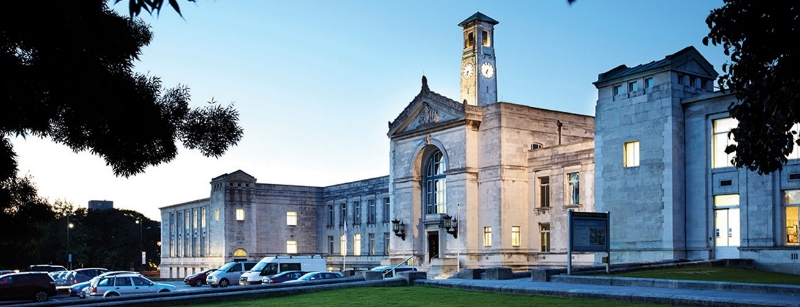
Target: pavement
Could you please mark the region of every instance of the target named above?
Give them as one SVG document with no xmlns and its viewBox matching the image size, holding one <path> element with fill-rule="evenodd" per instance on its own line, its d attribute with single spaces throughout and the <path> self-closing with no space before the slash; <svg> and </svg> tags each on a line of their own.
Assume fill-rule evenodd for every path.
<svg viewBox="0 0 800 307">
<path fill-rule="evenodd" d="M 775 288 L 779 291 L 760 291 L 765 286 L 753 284 L 755 292 L 746 292 L 741 290 L 741 283 L 729 283 L 738 285 L 724 285 L 727 283 L 713 282 L 679 281 L 669 281 L 675 287 L 633 286 L 623 286 L 562 282 L 545 282 L 533 281 L 528 277 L 502 280 L 464 279 L 445 279 L 441 280 L 425 279 L 418 279 L 413 281 L 415 285 L 426 285 L 438 287 L 499 293 L 538 295 L 567 298 L 597 299 L 646 304 L 693 306 L 800 306 L 800 286 L 774 285 L 766 285 L 767 288 Z M 738 290 L 710 290 L 714 288 L 723 289 L 740 289 Z M 701 285 L 696 288 L 690 284 Z"/>
</svg>

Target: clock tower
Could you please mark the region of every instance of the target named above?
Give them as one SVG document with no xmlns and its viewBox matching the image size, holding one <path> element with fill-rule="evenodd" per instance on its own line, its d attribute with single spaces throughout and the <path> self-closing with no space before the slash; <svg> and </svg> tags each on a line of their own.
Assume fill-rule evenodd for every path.
<svg viewBox="0 0 800 307">
<path fill-rule="evenodd" d="M 478 12 L 458 24 L 463 28 L 463 42 L 461 70 L 461 87 L 460 94 L 461 102 L 467 105 L 483 106 L 497 102 L 496 60 L 495 56 L 493 27 L 500 22 Z"/>
</svg>

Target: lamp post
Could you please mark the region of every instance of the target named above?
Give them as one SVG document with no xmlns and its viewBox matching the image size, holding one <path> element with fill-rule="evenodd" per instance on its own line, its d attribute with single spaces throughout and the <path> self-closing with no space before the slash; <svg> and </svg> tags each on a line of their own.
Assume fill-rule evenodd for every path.
<svg viewBox="0 0 800 307">
<path fill-rule="evenodd" d="M 144 253 L 143 246 L 143 221 L 139 218 L 136 219 L 136 224 L 139 224 L 140 228 L 140 253 L 142 254 Z M 144 264 L 144 257 L 142 257 L 142 264 Z"/>
<path fill-rule="evenodd" d="M 66 213 L 67 229 L 67 241 L 66 239 L 67 244 L 68 262 L 68 266 L 69 270 L 71 270 L 72 256 L 70 250 L 70 237 L 69 232 L 70 234 L 70 229 L 74 226 L 73 224 L 69 222 L 69 219 L 71 214 L 69 211 Z"/>
</svg>

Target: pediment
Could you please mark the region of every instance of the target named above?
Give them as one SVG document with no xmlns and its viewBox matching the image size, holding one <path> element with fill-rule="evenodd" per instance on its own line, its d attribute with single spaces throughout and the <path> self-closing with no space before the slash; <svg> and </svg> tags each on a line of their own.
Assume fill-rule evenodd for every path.
<svg viewBox="0 0 800 307">
<path fill-rule="evenodd" d="M 695 75 L 708 77 L 710 79 L 714 79 L 717 75 L 716 71 L 709 71 L 701 62 L 696 59 L 692 59 L 673 67 L 675 70 L 688 73 Z"/>
<path fill-rule="evenodd" d="M 699 76 L 703 76 L 712 79 L 716 79 L 718 75 L 712 64 L 711 64 L 693 47 L 688 47 L 677 53 L 667 57 L 667 58 L 671 60 L 671 68 L 674 70 L 688 73 Z"/>
<path fill-rule="evenodd" d="M 236 171 L 231 173 L 227 173 L 219 176 L 212 179 L 212 182 L 218 182 L 220 181 L 238 183 L 254 183 L 258 180 L 256 178 L 246 173 L 241 170 Z"/>
<path fill-rule="evenodd" d="M 395 120 L 389 123 L 389 129 L 388 136 L 392 137 L 396 135 L 433 128 L 457 121 L 462 121 L 465 119 L 464 110 L 464 105 L 434 92 L 429 90 L 425 81 L 423 81 L 423 87 L 421 91 L 408 105 Z"/>
</svg>

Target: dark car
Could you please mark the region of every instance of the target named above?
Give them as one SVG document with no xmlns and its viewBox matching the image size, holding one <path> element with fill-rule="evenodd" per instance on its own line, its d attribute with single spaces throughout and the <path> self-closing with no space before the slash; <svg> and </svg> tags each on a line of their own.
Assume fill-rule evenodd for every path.
<svg viewBox="0 0 800 307">
<path fill-rule="evenodd" d="M 292 280 L 295 280 L 310 272 L 304 271 L 286 271 L 270 276 L 266 276 L 262 278 L 262 284 L 273 283 L 281 283 Z"/>
<path fill-rule="evenodd" d="M 327 279 L 332 279 L 341 278 L 344 276 L 338 272 L 310 272 L 294 280 L 285 281 L 288 283 L 303 282 L 322 280 Z"/>
<path fill-rule="evenodd" d="M 25 299 L 31 299 L 36 302 L 44 302 L 57 293 L 55 282 L 50 275 L 44 272 L 25 272 L 23 273 L 13 273 L 0 276 L 0 299 L 4 300 Z"/>
<path fill-rule="evenodd" d="M 184 283 L 189 285 L 193 287 L 197 286 L 197 287 L 201 286 L 206 283 L 206 279 L 208 275 L 212 272 L 216 271 L 216 269 L 209 269 L 204 271 L 190 275 L 184 278 Z"/>
<path fill-rule="evenodd" d="M 98 276 L 109 271 L 108 269 L 102 268 L 84 268 L 80 269 L 75 269 L 73 278 L 72 276 L 71 285 L 72 285 L 84 282 L 89 281 L 93 278 Z"/>
<path fill-rule="evenodd" d="M 69 289 L 69 296 L 72 297 L 80 297 L 82 290 L 90 285 L 91 281 L 87 281 L 79 283 L 72 285 Z"/>
<path fill-rule="evenodd" d="M 388 278 L 389 277 L 394 277 L 394 273 L 399 272 L 414 271 L 418 271 L 416 267 L 403 265 L 399 266 L 392 265 L 389 265 L 385 266 L 381 266 L 371 269 L 371 271 L 379 271 L 383 273 L 384 277 Z"/>
</svg>

